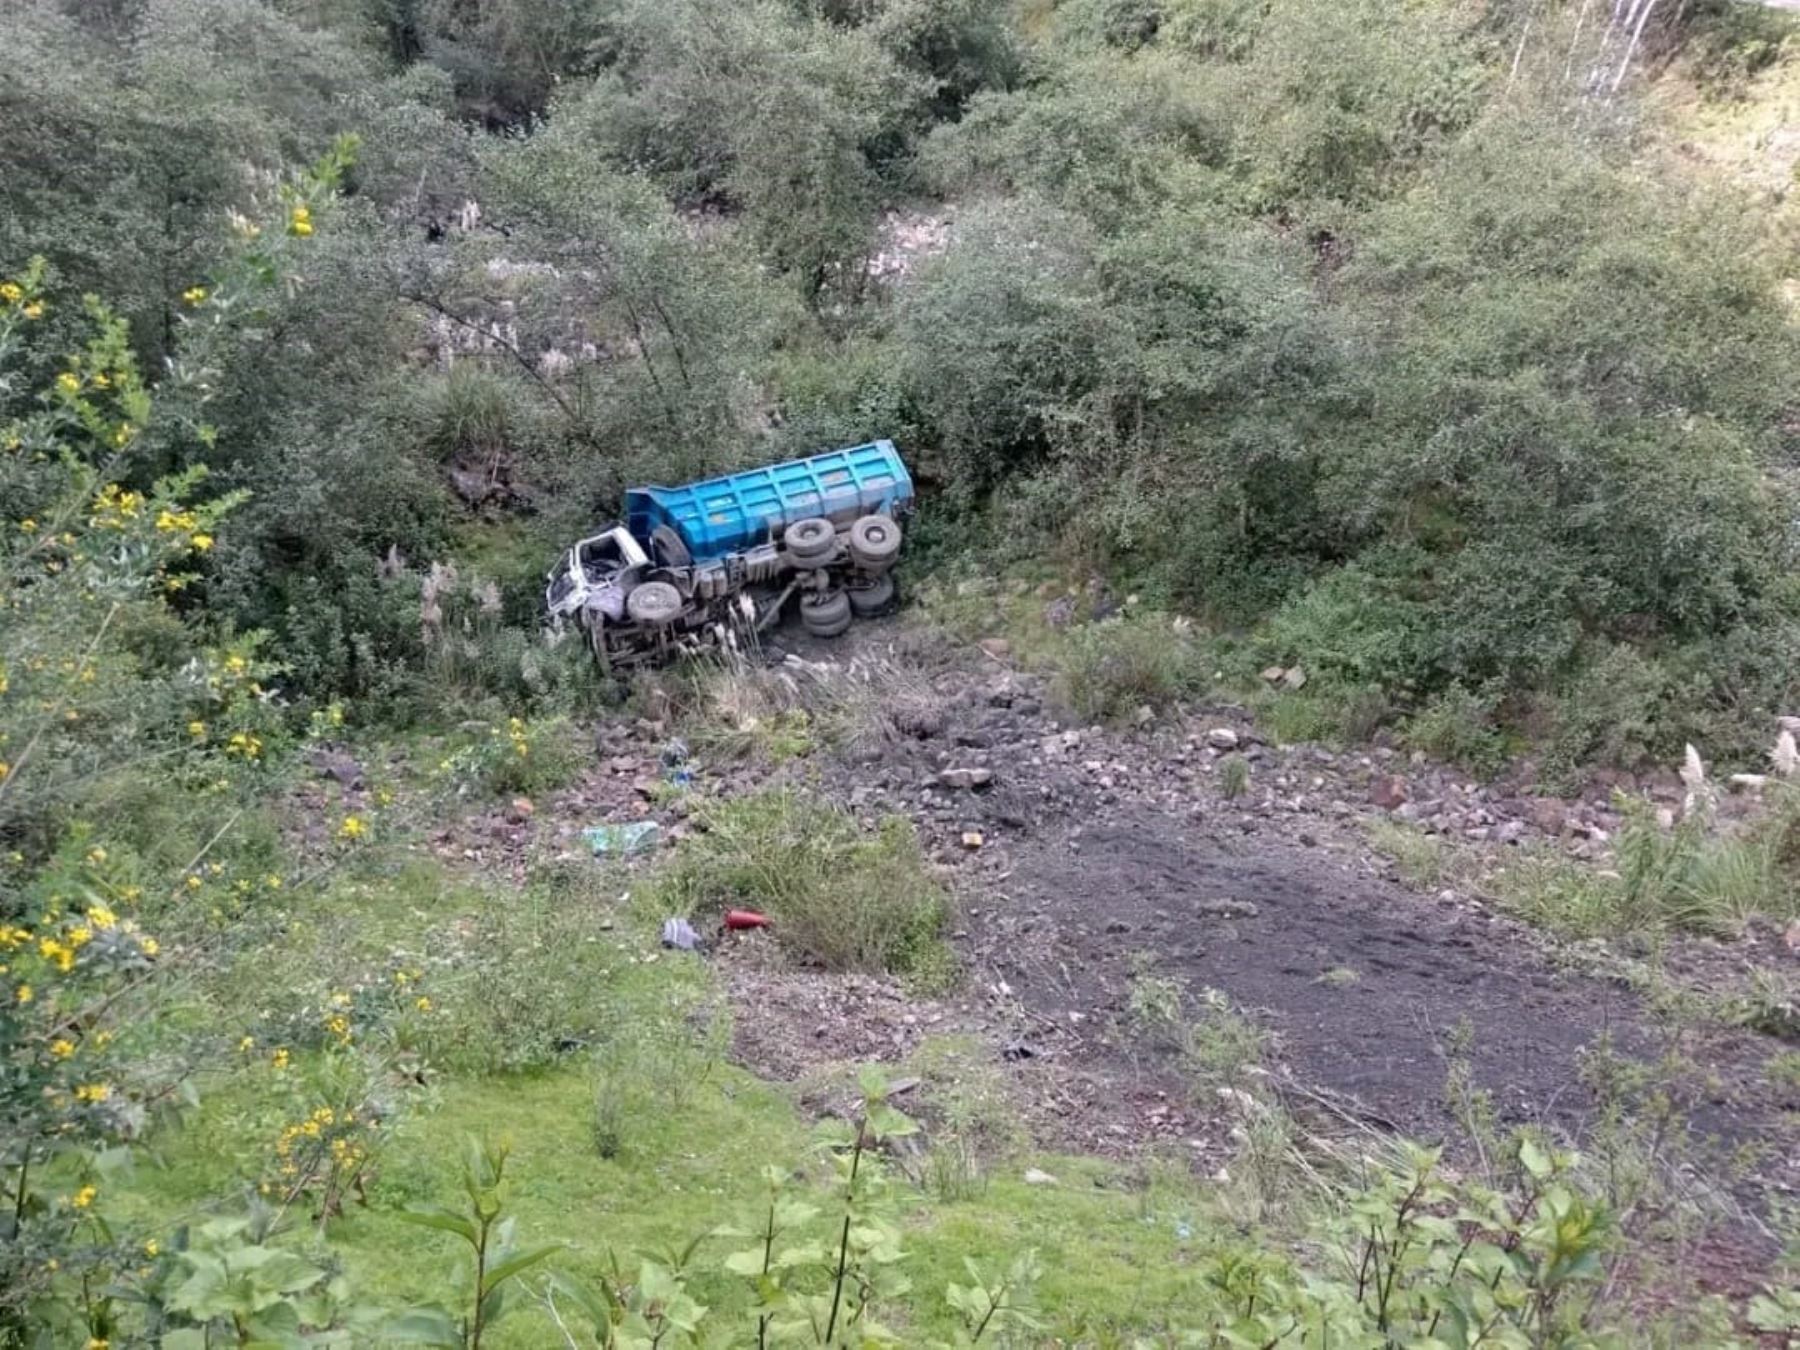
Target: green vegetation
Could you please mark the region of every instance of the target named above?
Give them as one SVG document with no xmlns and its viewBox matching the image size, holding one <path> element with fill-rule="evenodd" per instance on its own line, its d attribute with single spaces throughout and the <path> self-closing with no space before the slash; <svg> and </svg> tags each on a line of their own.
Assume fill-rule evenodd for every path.
<svg viewBox="0 0 1800 1350">
<path fill-rule="evenodd" d="M 873 835 L 864 833 L 852 818 L 824 801 L 796 792 L 776 789 L 707 806 L 699 820 L 703 828 L 664 879 L 659 892 L 669 913 L 692 914 L 739 907 L 766 913 L 799 957 L 830 970 L 894 971 L 936 981 L 944 979 L 949 958 L 940 935 L 947 914 L 948 898 L 927 870 L 911 823 L 902 817 L 888 816 Z"/>
<path fill-rule="evenodd" d="M 1224 1182 L 1149 1180 L 1093 1158 L 1036 1158 L 1061 1184 L 1014 1180 L 1034 1154 L 1016 1102 L 935 1039 L 914 1054 L 923 1142 L 874 1076 L 816 1131 L 791 1096 L 727 1063 L 734 1026 L 719 974 L 656 940 L 663 919 L 753 907 L 776 921 L 766 959 L 938 993 L 956 984 L 949 898 L 904 817 L 866 824 L 800 782 L 821 746 L 870 757 L 931 723 L 938 691 L 879 664 L 837 680 L 728 665 L 611 690 L 538 627 L 541 569 L 642 479 L 674 480 L 881 434 L 900 441 L 929 497 L 915 540 L 930 616 L 1050 667 L 1069 710 L 1113 721 L 1240 687 L 1277 737 L 1355 740 L 1381 730 L 1484 775 L 1530 746 L 1553 784 L 1697 745 L 1747 765 L 1800 695 L 1792 405 L 1800 346 L 1783 283 L 1785 222 L 1683 162 L 1643 83 L 1675 68 L 1716 128 L 1794 64 L 1787 20 L 1723 2 L 1645 6 L 1629 40 L 1572 4 L 1156 0 L 14 0 L 0 18 L 0 1012 L 0 1345 L 595 1344 L 1457 1343 L 1596 1344 L 1646 1331 L 1621 1291 L 1647 1264 L 1615 1182 L 1534 1138 L 1482 1137 L 1478 1173 L 1418 1151 L 1353 1156 L 1298 1124 L 1258 1072 L 1270 1037 L 1251 1015 L 1144 974 L 1123 1026 L 1240 1117 Z M 1499 901 L 1563 933 L 1735 932 L 1796 917 L 1793 742 L 1753 826 L 1725 826 L 1701 784 L 1678 825 L 1633 804 L 1613 876 L 1533 854 L 1492 880 Z M 666 856 L 612 864 L 506 833 L 541 798 L 591 789 L 589 719 L 622 692 L 644 720 L 718 760 L 781 765 L 788 785 L 733 797 L 654 786 L 690 823 Z M 1683 1303 L 1652 1336 L 1680 1345 L 1793 1328 L 1794 1296 L 1773 1290 L 1738 1309 Z M 1793 1035 L 1794 992 L 1772 977 L 1729 996 L 1734 1021 Z M 1435 843 L 1388 825 L 1375 840 L 1421 886 L 1457 865 Z M 1249 791 L 1248 762 L 1225 758 L 1220 792 Z"/>
</svg>

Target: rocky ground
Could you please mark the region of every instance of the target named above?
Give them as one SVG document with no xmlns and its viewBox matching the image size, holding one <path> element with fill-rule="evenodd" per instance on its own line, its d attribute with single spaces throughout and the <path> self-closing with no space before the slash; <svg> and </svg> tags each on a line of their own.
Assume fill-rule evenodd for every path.
<svg viewBox="0 0 1800 1350">
<path fill-rule="evenodd" d="M 927 1036 L 959 1032 L 984 1044 L 1033 1132 L 1050 1146 L 1126 1156 L 1153 1146 L 1183 1151 L 1209 1173 L 1230 1158 L 1242 1105 L 1229 1088 L 1199 1093 L 1130 1018 L 1134 980 L 1176 980 L 1199 1008 L 1210 990 L 1271 1034 L 1265 1081 L 1310 1128 L 1367 1130 L 1455 1142 L 1464 1132 L 1446 1094 L 1452 1042 L 1465 1039 L 1467 1067 L 1502 1128 L 1532 1121 L 1579 1140 L 1600 1108 L 1581 1067 L 1601 1042 L 1642 1063 L 1661 1062 L 1654 1087 L 1671 1095 L 1695 1143 L 1684 1166 L 1744 1202 L 1748 1233 L 1768 1237 L 1755 1215 L 1800 1186 L 1800 1094 L 1767 1071 L 1782 1042 L 1725 1025 L 1656 1015 L 1592 948 L 1573 952 L 1456 888 L 1412 891 L 1367 841 L 1370 819 L 1406 819 L 1488 859 L 1534 843 L 1606 864 L 1605 849 L 1620 823 L 1603 782 L 1579 800 L 1529 798 L 1383 747 L 1351 754 L 1267 743 L 1243 708 L 1199 705 L 1145 718 L 1129 731 L 1077 725 L 1054 709 L 1041 680 L 1014 667 L 1004 642 L 971 647 L 899 622 L 865 625 L 830 647 L 795 641 L 780 665 L 753 675 L 761 702 L 813 708 L 836 741 L 779 764 L 693 753 L 683 766 L 702 791 L 734 793 L 777 782 L 804 782 L 868 821 L 895 811 L 910 817 L 959 901 L 953 941 L 968 976 L 954 994 L 921 999 L 889 979 L 806 972 L 779 958 L 779 935 L 749 934 L 720 943 L 715 958 L 738 1007 L 736 1055 L 766 1077 L 804 1082 L 854 1060 L 904 1062 Z M 586 856 L 579 829 L 602 821 L 658 820 L 666 844 L 690 829 L 686 802 L 665 789 L 665 754 L 682 729 L 677 711 L 598 727 L 594 764 L 573 787 L 544 801 L 482 811 L 443 828 L 432 845 L 450 861 L 521 876 L 533 858 Z M 1800 961 L 1778 933 L 1745 943 L 1676 942 L 1670 965 L 1712 978 Z M 1218 765 L 1229 754 L 1249 762 L 1249 789 L 1227 801 Z M 1668 796 L 1679 791 L 1674 778 L 1631 785 Z"/>
</svg>

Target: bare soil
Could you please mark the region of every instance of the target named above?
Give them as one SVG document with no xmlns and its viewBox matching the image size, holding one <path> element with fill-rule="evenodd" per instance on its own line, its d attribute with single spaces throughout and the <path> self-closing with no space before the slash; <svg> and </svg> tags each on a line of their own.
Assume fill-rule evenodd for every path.
<svg viewBox="0 0 1800 1350">
<path fill-rule="evenodd" d="M 1399 883 L 1388 860 L 1370 851 L 1362 825 L 1394 782 L 1453 803 L 1478 838 L 1569 840 L 1560 821 L 1388 751 L 1351 755 L 1264 743 L 1242 708 L 1192 707 L 1123 731 L 1080 726 L 1059 715 L 1042 682 L 985 653 L 897 623 L 873 623 L 830 645 L 784 635 L 794 689 L 849 683 L 878 705 L 863 736 L 783 765 L 691 764 L 702 790 L 731 793 L 787 781 L 821 790 L 869 822 L 892 811 L 912 818 L 960 903 L 954 942 L 968 976 L 957 992 L 923 999 L 887 978 L 810 973 L 780 959 L 778 934 L 725 939 L 715 955 L 737 1008 L 737 1058 L 769 1079 L 798 1081 L 847 1061 L 904 1062 L 926 1036 L 956 1032 L 986 1045 L 1036 1136 L 1047 1146 L 1125 1156 L 1150 1148 L 1186 1150 L 1207 1171 L 1231 1155 L 1232 1103 L 1194 1089 L 1170 1059 L 1135 1034 L 1128 1013 L 1133 978 L 1146 974 L 1177 980 L 1194 999 L 1214 989 L 1273 1035 L 1272 1082 L 1298 1111 L 1459 1148 L 1468 1137 L 1447 1095 L 1451 1042 L 1463 1034 L 1474 1087 L 1489 1096 L 1499 1127 L 1535 1123 L 1580 1142 L 1601 1109 L 1582 1068 L 1602 1045 L 1651 1071 L 1644 1091 L 1670 1095 L 1694 1142 L 1683 1161 L 1701 1183 L 1743 1203 L 1742 1243 L 1768 1239 L 1755 1215 L 1800 1186 L 1800 1095 L 1767 1073 L 1781 1041 L 1719 1024 L 1660 1018 L 1621 981 L 1596 975 L 1593 950 L 1574 951 L 1454 890 L 1423 894 Z M 468 818 L 433 841 L 443 856 L 522 876 L 528 856 L 582 852 L 575 831 L 600 819 L 658 818 L 674 837 L 687 828 L 682 807 L 652 790 L 673 726 L 643 721 L 600 727 L 595 764 L 574 788 L 527 811 L 499 809 Z M 1253 790 L 1236 802 L 1219 796 L 1216 741 L 1227 730 L 1253 767 Z M 1746 955 L 1730 946 L 1695 946 L 1692 969 L 1795 960 L 1778 941 Z M 945 769 L 985 769 L 981 788 L 946 785 Z"/>
</svg>

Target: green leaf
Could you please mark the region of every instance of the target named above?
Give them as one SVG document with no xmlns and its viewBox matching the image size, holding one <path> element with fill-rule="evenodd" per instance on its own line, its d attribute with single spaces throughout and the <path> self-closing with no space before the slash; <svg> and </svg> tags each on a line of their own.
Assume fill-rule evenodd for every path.
<svg viewBox="0 0 1800 1350">
<path fill-rule="evenodd" d="M 1519 1152 L 1520 1163 L 1533 1178 L 1539 1181 L 1547 1179 L 1552 1173 L 1553 1169 L 1551 1160 L 1534 1138 L 1527 1136 L 1520 1139 Z"/>
<path fill-rule="evenodd" d="M 486 1272 L 481 1293 L 485 1295 L 507 1280 L 514 1277 L 562 1249 L 562 1244 L 551 1244 L 506 1257 Z"/>
<path fill-rule="evenodd" d="M 762 1273 L 765 1256 L 762 1247 L 746 1249 L 732 1253 L 725 1258 L 723 1264 L 728 1272 L 736 1275 L 753 1277 Z"/>
<path fill-rule="evenodd" d="M 561 1271 L 551 1271 L 548 1277 L 552 1290 L 572 1301 L 598 1330 L 609 1325 L 618 1303 L 609 1290 L 602 1291 Z"/>
<path fill-rule="evenodd" d="M 432 1228 L 455 1233 L 473 1246 L 477 1243 L 477 1230 L 472 1222 L 441 1206 L 412 1206 L 396 1215 L 401 1221 L 418 1226 Z"/>
<path fill-rule="evenodd" d="M 458 1323 L 444 1310 L 433 1308 L 414 1308 L 390 1320 L 382 1329 L 381 1334 L 386 1339 L 403 1343 L 447 1347 L 453 1350 L 462 1350 L 464 1340 Z"/>
</svg>

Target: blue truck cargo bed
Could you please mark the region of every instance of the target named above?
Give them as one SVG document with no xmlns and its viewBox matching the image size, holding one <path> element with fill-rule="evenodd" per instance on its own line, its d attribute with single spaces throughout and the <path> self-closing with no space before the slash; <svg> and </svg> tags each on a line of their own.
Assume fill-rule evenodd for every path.
<svg viewBox="0 0 1800 1350">
<path fill-rule="evenodd" d="M 677 531 L 696 561 L 713 560 L 775 539 L 785 527 L 802 518 L 825 516 L 841 526 L 868 513 L 902 514 L 910 510 L 915 495 L 911 477 L 890 440 L 879 441 L 674 488 L 650 487 L 630 490 L 625 495 L 626 526 L 639 540 L 648 540 L 654 528 L 666 524 Z"/>
</svg>

